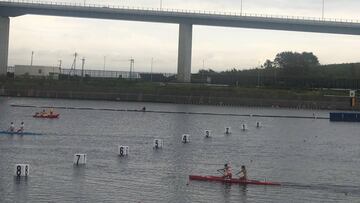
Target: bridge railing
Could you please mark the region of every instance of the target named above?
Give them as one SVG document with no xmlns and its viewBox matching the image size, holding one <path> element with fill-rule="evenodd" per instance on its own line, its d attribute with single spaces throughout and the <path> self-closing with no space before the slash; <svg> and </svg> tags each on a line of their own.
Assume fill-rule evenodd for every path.
<svg viewBox="0 0 360 203">
<path fill-rule="evenodd" d="M 294 20 L 302 20 L 322 22 L 329 22 L 350 23 L 360 23 L 360 20 L 354 19 L 325 18 L 314 17 L 296 16 L 279 15 L 265 14 L 247 13 L 231 12 L 227 12 L 204 10 L 193 10 L 183 9 L 161 8 L 141 7 L 129 6 L 125 6 L 105 4 L 100 4 L 78 3 L 73 3 L 53 1 L 26 0 L 0 0 L 0 2 L 6 2 L 26 4 L 48 5 L 63 6 L 79 7 L 90 8 L 118 9 L 122 9 L 144 11 L 152 11 L 165 12 L 177 14 L 183 13 L 188 14 L 192 14 L 215 15 L 227 16 L 240 17 L 253 17 L 270 18 Z"/>
</svg>

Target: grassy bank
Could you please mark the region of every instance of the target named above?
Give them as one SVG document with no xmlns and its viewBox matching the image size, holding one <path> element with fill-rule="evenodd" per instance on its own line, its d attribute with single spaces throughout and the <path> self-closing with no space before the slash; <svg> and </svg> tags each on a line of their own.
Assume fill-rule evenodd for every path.
<svg viewBox="0 0 360 203">
<path fill-rule="evenodd" d="M 37 79 L 16 79 L 0 78 L 0 88 L 2 95 L 15 96 L 55 97 L 62 98 L 67 98 L 70 93 L 71 98 L 93 99 L 120 100 L 124 100 L 182 103 L 191 103 L 245 105 L 251 103 L 267 106 L 280 105 L 275 101 L 281 101 L 281 106 L 295 106 L 300 106 L 304 103 L 310 103 L 323 102 L 324 105 L 331 106 L 331 101 L 342 109 L 348 106 L 348 91 L 316 89 L 287 89 L 285 88 L 279 89 L 260 87 L 251 87 L 221 86 L 202 84 L 155 83 L 139 81 L 132 81 L 121 79 L 98 79 L 90 78 L 82 80 L 78 79 L 57 80 Z M 129 95 L 133 96 L 130 99 Z M 343 102 L 347 103 L 341 104 Z"/>
</svg>

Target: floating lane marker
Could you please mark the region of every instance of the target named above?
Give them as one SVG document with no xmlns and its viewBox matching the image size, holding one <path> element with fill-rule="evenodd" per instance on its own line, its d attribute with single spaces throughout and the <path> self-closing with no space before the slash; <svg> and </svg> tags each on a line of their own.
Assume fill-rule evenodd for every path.
<svg viewBox="0 0 360 203">
<path fill-rule="evenodd" d="M 225 127 L 225 130 L 224 134 L 226 135 L 230 135 L 231 133 L 231 127 Z"/>
<path fill-rule="evenodd" d="M 15 164 L 14 176 L 15 175 L 17 177 L 25 177 L 29 176 L 30 172 L 30 165 L 28 164 Z"/>
<path fill-rule="evenodd" d="M 118 148 L 118 155 L 122 157 L 128 156 L 129 154 L 129 146 L 125 146 L 119 145 Z"/>
<path fill-rule="evenodd" d="M 182 137 L 182 143 L 189 143 L 190 141 L 190 135 L 186 134 L 183 134 Z"/>
<path fill-rule="evenodd" d="M 211 130 L 205 130 L 205 138 L 210 138 L 211 136 Z"/>
<path fill-rule="evenodd" d="M 164 144 L 163 140 L 161 139 L 154 139 L 153 144 L 153 149 L 162 149 Z"/>
<path fill-rule="evenodd" d="M 74 155 L 74 165 L 85 165 L 86 163 L 87 158 L 86 154 L 78 154 L 80 153 Z"/>
</svg>

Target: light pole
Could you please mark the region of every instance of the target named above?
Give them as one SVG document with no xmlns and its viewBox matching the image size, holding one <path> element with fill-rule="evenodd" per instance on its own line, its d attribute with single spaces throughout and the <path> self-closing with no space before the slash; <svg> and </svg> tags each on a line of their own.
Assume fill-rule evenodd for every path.
<svg viewBox="0 0 360 203">
<path fill-rule="evenodd" d="M 257 68 L 257 86 L 259 89 L 260 85 L 260 67 L 261 69 L 260 61 L 257 63 L 259 64 Z"/>
<path fill-rule="evenodd" d="M 81 76 L 83 80 L 84 77 L 84 67 L 85 63 L 85 59 L 83 56 L 82 61 L 82 65 Z"/>
<path fill-rule="evenodd" d="M 160 0 L 160 10 L 162 10 L 162 0 Z"/>
<path fill-rule="evenodd" d="M 62 60 L 60 58 L 59 63 L 59 73 L 61 73 Z"/>
<path fill-rule="evenodd" d="M 134 71 L 134 60 L 131 56 L 130 61 L 130 68 L 129 75 L 129 79 L 132 80 L 132 76 Z"/>
<path fill-rule="evenodd" d="M 240 14 L 242 17 L 243 4 L 243 0 L 241 0 L 241 10 Z"/>
<path fill-rule="evenodd" d="M 103 77 L 105 77 L 105 73 L 106 63 L 106 56 L 104 56 L 103 70 Z"/>
<path fill-rule="evenodd" d="M 153 58 L 151 58 L 151 73 L 150 78 L 151 76 L 151 81 L 152 83 L 152 79 L 153 65 Z"/>
<path fill-rule="evenodd" d="M 324 20 L 324 12 L 325 4 L 325 0 L 322 0 L 322 20 Z"/>
<path fill-rule="evenodd" d="M 31 61 L 30 66 L 33 66 L 33 61 L 34 51 L 32 51 L 31 56 Z"/>
</svg>

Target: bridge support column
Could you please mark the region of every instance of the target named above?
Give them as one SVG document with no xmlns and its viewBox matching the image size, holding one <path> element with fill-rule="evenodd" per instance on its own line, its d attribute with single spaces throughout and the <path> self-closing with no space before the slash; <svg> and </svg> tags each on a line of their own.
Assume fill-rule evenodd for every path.
<svg viewBox="0 0 360 203">
<path fill-rule="evenodd" d="M 177 78 L 178 82 L 184 82 L 188 83 L 191 82 L 191 67 L 192 47 L 192 24 L 185 24 L 183 23 L 179 25 L 179 35 L 178 56 L 178 65 Z"/>
<path fill-rule="evenodd" d="M 6 75 L 7 71 L 8 63 L 8 58 L 9 40 L 9 27 L 10 21 L 9 17 L 1 17 L 0 15 L 0 76 L 2 75 Z"/>
</svg>

